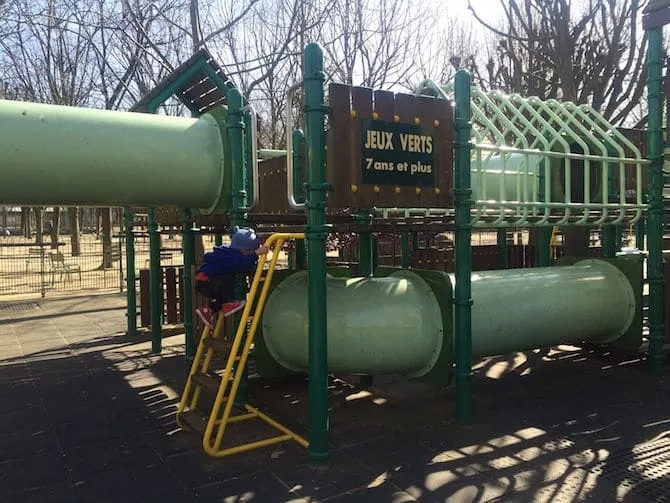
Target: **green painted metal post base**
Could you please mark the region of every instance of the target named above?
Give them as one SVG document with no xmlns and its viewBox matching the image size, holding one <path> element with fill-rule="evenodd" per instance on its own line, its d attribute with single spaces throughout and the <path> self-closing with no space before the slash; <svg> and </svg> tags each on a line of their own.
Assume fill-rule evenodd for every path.
<svg viewBox="0 0 670 503">
<path fill-rule="evenodd" d="M 192 277 L 192 267 L 194 263 L 195 248 L 194 237 L 192 229 L 193 224 L 192 213 L 190 209 L 184 209 L 182 216 L 183 263 L 184 263 L 182 278 L 182 289 L 184 297 L 183 301 L 184 311 L 183 315 L 185 338 L 185 356 L 187 360 L 192 360 L 196 352 L 196 347 L 193 330 L 193 301 L 191 293 Z"/>
<path fill-rule="evenodd" d="M 160 236 L 157 223 L 155 219 L 155 212 L 154 208 L 149 208 L 148 213 L 148 221 L 150 245 L 150 279 L 151 313 L 150 317 L 151 321 L 151 352 L 157 354 L 161 352 L 162 348 L 162 282 L 160 260 Z"/>
<path fill-rule="evenodd" d="M 471 406 L 472 353 L 471 288 L 471 232 L 470 215 L 472 204 L 471 175 L 470 110 L 471 97 L 470 76 L 468 72 L 461 70 L 455 76 L 455 179 L 454 193 L 455 199 L 455 275 L 456 279 L 455 292 L 455 377 L 456 399 L 456 421 L 460 424 L 468 424 L 472 422 Z"/>
<path fill-rule="evenodd" d="M 137 316 L 136 291 L 134 233 L 133 227 L 134 225 L 134 216 L 130 208 L 126 207 L 124 210 L 124 221 L 126 245 L 126 287 L 127 309 L 127 335 L 132 336 L 136 335 L 137 331 Z"/>
<path fill-rule="evenodd" d="M 328 108 L 324 102 L 324 88 L 323 53 L 318 44 L 311 43 L 305 48 L 304 63 L 305 112 L 308 182 L 306 186 L 307 192 L 307 225 L 305 231 L 308 254 L 308 299 L 309 405 L 309 456 L 314 461 L 326 461 L 329 455 L 328 440 L 329 421 L 328 402 L 327 312 L 326 283 L 326 240 L 329 228 L 326 222 L 326 191 L 330 189 L 325 179 L 325 114 Z"/>
</svg>

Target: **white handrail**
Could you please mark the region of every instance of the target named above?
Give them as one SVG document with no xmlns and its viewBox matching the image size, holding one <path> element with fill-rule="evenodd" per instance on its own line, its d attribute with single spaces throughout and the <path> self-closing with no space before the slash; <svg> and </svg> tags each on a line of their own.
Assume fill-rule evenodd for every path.
<svg viewBox="0 0 670 503">
<path fill-rule="evenodd" d="M 287 192 L 288 202 L 291 208 L 296 209 L 304 209 L 306 205 L 305 203 L 298 203 L 295 198 L 294 188 L 293 159 L 292 160 L 293 152 L 292 138 L 291 136 L 293 127 L 292 120 L 292 101 L 295 91 L 302 86 L 303 81 L 299 81 L 291 86 L 288 90 L 286 101 L 286 116 L 285 123 L 287 151 Z"/>
</svg>

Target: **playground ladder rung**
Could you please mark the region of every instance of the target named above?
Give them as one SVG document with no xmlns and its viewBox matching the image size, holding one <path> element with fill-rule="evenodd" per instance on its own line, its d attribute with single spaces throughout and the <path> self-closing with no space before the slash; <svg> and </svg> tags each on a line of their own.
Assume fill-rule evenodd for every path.
<svg viewBox="0 0 670 503">
<path fill-rule="evenodd" d="M 212 375 L 207 373 L 197 373 L 191 376 L 192 382 L 198 385 L 205 391 L 209 393 L 214 396 L 217 394 L 221 383 L 221 376 Z"/>
<path fill-rule="evenodd" d="M 232 344 L 221 339 L 208 337 L 203 340 L 203 344 L 213 349 L 217 353 L 221 355 L 225 355 L 229 353 L 231 349 Z"/>
<path fill-rule="evenodd" d="M 208 418 L 203 416 L 195 411 L 190 411 L 186 412 L 182 412 L 179 417 L 181 424 L 186 426 L 193 431 L 197 433 L 201 436 L 203 436 L 206 430 Z"/>
</svg>

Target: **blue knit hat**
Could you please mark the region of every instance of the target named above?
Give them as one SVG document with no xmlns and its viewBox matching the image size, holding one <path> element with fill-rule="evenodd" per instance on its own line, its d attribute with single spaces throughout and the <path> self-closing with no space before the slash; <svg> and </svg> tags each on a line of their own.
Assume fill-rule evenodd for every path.
<svg viewBox="0 0 670 503">
<path fill-rule="evenodd" d="M 236 226 L 232 229 L 231 242 L 231 248 L 239 250 L 257 250 L 260 246 L 260 241 L 253 229 L 247 228 L 240 228 Z"/>
</svg>

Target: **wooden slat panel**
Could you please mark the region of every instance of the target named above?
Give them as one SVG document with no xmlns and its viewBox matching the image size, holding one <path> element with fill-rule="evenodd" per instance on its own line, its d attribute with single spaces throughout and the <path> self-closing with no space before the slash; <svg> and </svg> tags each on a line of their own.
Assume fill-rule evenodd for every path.
<svg viewBox="0 0 670 503">
<path fill-rule="evenodd" d="M 350 119 L 350 126 L 351 133 L 350 140 L 350 160 L 349 167 L 354 184 L 359 188 L 355 194 L 355 206 L 359 208 L 365 208 L 378 205 L 378 201 L 377 196 L 374 192 L 372 186 L 362 184 L 362 175 L 361 124 L 360 120 L 372 119 L 373 105 L 373 89 L 362 87 L 353 87 L 351 90 L 351 107 L 356 113 L 356 119 Z"/>
<path fill-rule="evenodd" d="M 333 188 L 333 192 L 328 194 L 328 202 L 329 210 L 350 207 L 353 203 L 353 196 L 350 185 L 355 184 L 350 165 L 351 132 L 350 123 L 350 87 L 342 84 L 331 84 L 329 88 L 329 103 L 331 111 L 329 119 L 329 138 L 328 142 L 326 178 Z"/>
<path fill-rule="evenodd" d="M 393 118 L 395 111 L 394 95 L 392 92 L 379 90 L 374 90 L 374 110 L 378 115 L 378 120 L 389 122 L 393 122 Z"/>
<path fill-rule="evenodd" d="M 177 296 L 177 280 L 176 269 L 173 267 L 165 268 L 165 294 L 166 314 L 167 324 L 174 324 L 178 322 L 177 313 L 177 305 L 178 301 Z"/>
</svg>

